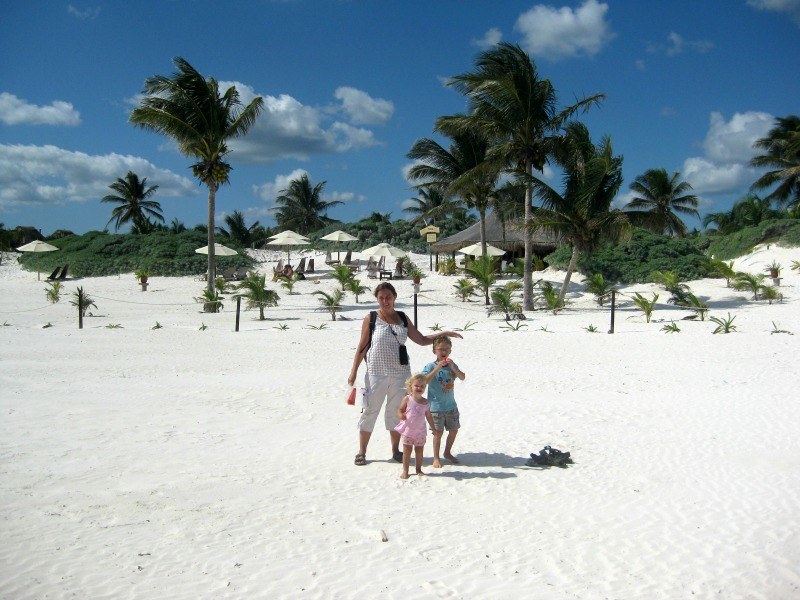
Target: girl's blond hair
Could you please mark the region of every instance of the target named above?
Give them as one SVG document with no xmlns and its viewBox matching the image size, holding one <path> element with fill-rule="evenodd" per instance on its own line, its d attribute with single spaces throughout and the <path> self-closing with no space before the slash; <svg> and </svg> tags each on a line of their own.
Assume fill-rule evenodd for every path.
<svg viewBox="0 0 800 600">
<path fill-rule="evenodd" d="M 414 374 L 405 382 L 405 386 L 407 391 L 411 394 L 411 387 L 414 381 L 421 380 L 424 384 L 426 379 L 424 375 L 420 374 Z"/>
</svg>

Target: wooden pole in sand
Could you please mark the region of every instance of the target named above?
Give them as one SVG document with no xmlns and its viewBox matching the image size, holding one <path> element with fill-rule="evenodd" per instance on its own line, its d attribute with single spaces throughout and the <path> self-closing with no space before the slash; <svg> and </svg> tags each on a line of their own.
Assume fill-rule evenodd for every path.
<svg viewBox="0 0 800 600">
<path fill-rule="evenodd" d="M 610 328 L 608 332 L 610 334 L 614 334 L 615 312 L 615 302 L 616 290 L 612 289 L 611 292 L 611 309 Z"/>
<path fill-rule="evenodd" d="M 240 315 L 241 297 L 237 297 L 236 311 L 235 324 L 235 332 L 239 332 Z"/>
</svg>

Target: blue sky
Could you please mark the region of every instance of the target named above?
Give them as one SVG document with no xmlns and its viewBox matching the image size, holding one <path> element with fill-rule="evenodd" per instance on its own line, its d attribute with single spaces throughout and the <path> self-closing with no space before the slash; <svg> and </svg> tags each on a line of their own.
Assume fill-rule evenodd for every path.
<svg viewBox="0 0 800 600">
<path fill-rule="evenodd" d="M 800 0 L 583 0 L 578 2 L 333 0 L 303 0 L 82 2 L 6 2 L 0 19 L 0 220 L 7 228 L 32 224 L 46 235 L 59 228 L 80 232 L 106 227 L 112 206 L 99 203 L 113 181 L 130 170 L 160 186 L 157 196 L 167 222 L 177 218 L 188 226 L 205 222 L 207 193 L 191 176 L 189 163 L 166 138 L 133 127 L 126 121 L 147 76 L 172 74 L 172 57 L 182 56 L 203 74 L 237 87 L 244 101 L 262 95 L 266 108 L 250 135 L 231 146 L 232 182 L 217 195 L 217 219 L 240 209 L 248 221 L 273 226 L 274 197 L 304 171 L 314 184 L 324 180 L 326 199 L 344 201 L 328 215 L 349 223 L 377 211 L 399 218 L 414 193 L 405 177 L 410 162 L 405 155 L 419 137 L 430 137 L 435 118 L 465 110 L 464 98 L 444 85 L 448 77 L 472 70 L 477 53 L 500 40 L 520 44 L 533 57 L 541 76 L 553 80 L 562 106 L 588 94 L 606 93 L 604 104 L 581 117 L 596 141 L 609 134 L 616 154 L 623 154 L 625 180 L 616 203 L 622 206 L 629 197 L 628 184 L 650 167 L 680 172 L 701 199 L 700 214 L 728 209 L 759 175 L 748 166 L 754 140 L 767 134 L 777 117 L 800 113 Z"/>
</svg>

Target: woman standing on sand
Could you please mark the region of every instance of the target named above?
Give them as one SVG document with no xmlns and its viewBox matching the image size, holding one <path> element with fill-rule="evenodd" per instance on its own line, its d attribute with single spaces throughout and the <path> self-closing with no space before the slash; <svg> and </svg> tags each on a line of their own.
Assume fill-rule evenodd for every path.
<svg viewBox="0 0 800 600">
<path fill-rule="evenodd" d="M 395 310 L 396 290 L 390 283 L 384 282 L 376 286 L 374 293 L 380 310 L 373 311 L 364 318 L 359 341 L 347 385 L 353 386 L 362 360 L 366 360 L 367 366 L 362 414 L 359 419 L 359 451 L 355 458 L 355 465 L 365 465 L 367 447 L 378 416 L 385 400 L 387 404 L 384 414 L 385 426 L 390 435 L 392 456 L 395 461 L 402 462 L 403 454 L 399 449 L 400 434 L 394 430 L 399 421 L 397 414 L 400 403 L 406 394 L 405 382 L 412 375 L 405 344 L 407 339 L 423 346 L 430 345 L 437 336 L 460 337 L 456 332 L 439 332 L 430 336 L 423 336 L 403 313 Z"/>
</svg>

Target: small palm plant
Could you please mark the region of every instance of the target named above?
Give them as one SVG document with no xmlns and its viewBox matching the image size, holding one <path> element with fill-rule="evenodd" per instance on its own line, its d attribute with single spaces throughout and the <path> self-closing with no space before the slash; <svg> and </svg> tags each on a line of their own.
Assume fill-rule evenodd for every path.
<svg viewBox="0 0 800 600">
<path fill-rule="evenodd" d="M 220 294 L 224 294 L 228 292 L 229 282 L 224 279 L 220 277 L 215 280 L 214 285 L 216 291 Z M 214 311 L 206 311 L 209 312 L 216 312 Z"/>
<path fill-rule="evenodd" d="M 513 292 L 517 291 L 520 287 L 519 281 L 511 281 L 501 288 L 493 290 L 491 294 L 492 304 L 488 310 L 488 314 L 503 313 L 506 321 L 510 321 L 512 314 L 520 313 L 522 309 L 521 304 L 513 298 Z"/>
<path fill-rule="evenodd" d="M 773 301 L 779 301 L 779 302 L 783 300 L 783 295 L 778 291 L 777 287 L 771 285 L 767 285 L 760 288 L 761 298 L 763 300 L 767 300 L 770 305 L 771 305 Z"/>
<path fill-rule="evenodd" d="M 57 281 L 52 281 L 47 283 L 48 287 L 45 291 L 47 300 L 53 304 L 60 302 L 62 287 L 61 282 Z"/>
<path fill-rule="evenodd" d="M 332 320 L 336 321 L 336 314 L 342 309 L 341 304 L 344 294 L 341 289 L 337 289 L 329 294 L 321 290 L 313 292 L 313 294 L 319 296 L 319 300 L 322 306 L 321 306 L 320 310 L 326 310 L 331 314 Z"/>
<path fill-rule="evenodd" d="M 737 272 L 733 280 L 732 285 L 733 288 L 739 291 L 749 291 L 753 293 L 753 300 L 759 300 L 758 295 L 763 287 L 764 274 L 755 275 L 744 272 Z"/>
<path fill-rule="evenodd" d="M 651 322 L 652 314 L 659 296 L 658 294 L 653 293 L 653 297 L 650 301 L 638 292 L 636 292 L 633 300 L 634 304 L 644 312 L 647 324 Z"/>
<path fill-rule="evenodd" d="M 587 291 L 595 295 L 598 305 L 603 306 L 604 302 L 612 287 L 610 283 L 605 280 L 604 276 L 600 273 L 596 273 L 587 280 L 586 285 Z"/>
<path fill-rule="evenodd" d="M 293 295 L 293 288 L 297 280 L 296 276 L 288 276 L 280 275 L 277 279 L 281 286 L 288 290 L 289 295 Z"/>
<path fill-rule="evenodd" d="M 736 273 L 733 268 L 733 261 L 729 261 L 728 263 L 718 259 L 711 259 L 711 270 L 710 275 L 714 277 L 721 277 L 726 279 L 726 287 L 731 287 L 731 280 L 735 277 Z"/>
<path fill-rule="evenodd" d="M 460 297 L 463 302 L 469 301 L 469 298 L 475 295 L 476 291 L 476 286 L 473 282 L 466 278 L 458 279 L 453 287 L 456 289 L 456 295 Z"/>
<path fill-rule="evenodd" d="M 707 303 L 701 300 L 687 288 L 685 292 L 684 292 L 678 297 L 672 297 L 667 301 L 673 303 L 677 306 L 685 307 L 695 311 L 702 321 L 704 321 L 709 308 Z"/>
<path fill-rule="evenodd" d="M 456 261 L 453 257 L 448 257 L 439 262 L 438 269 L 439 273 L 446 275 L 454 275 L 458 270 Z"/>
<path fill-rule="evenodd" d="M 211 289 L 205 288 L 201 296 L 193 298 L 198 302 L 203 303 L 204 308 L 204 312 L 220 312 L 224 306 L 221 300 L 222 297 L 216 289 L 212 291 Z"/>
<path fill-rule="evenodd" d="M 495 282 L 497 277 L 496 266 L 496 259 L 488 256 L 480 256 L 474 260 L 470 261 L 465 269 L 466 274 L 476 280 L 477 286 L 483 290 L 485 299 L 485 304 L 489 306 L 489 290 Z"/>
<path fill-rule="evenodd" d="M 667 324 L 662 327 L 662 331 L 666 332 L 667 333 L 678 333 L 681 331 L 678 325 L 673 321 L 670 322 L 672 323 L 668 324 Z"/>
<path fill-rule="evenodd" d="M 658 271 L 653 271 L 650 276 L 656 283 L 660 283 L 671 295 L 670 302 L 678 304 L 684 302 L 689 291 L 689 287 L 685 284 L 680 282 L 678 274 L 674 271 L 668 271 L 664 272 Z"/>
<path fill-rule="evenodd" d="M 69 301 L 71 305 L 78 307 L 81 317 L 85 317 L 89 308 L 93 307 L 97 308 L 97 307 L 93 299 L 86 293 L 84 291 L 82 287 L 78 287 L 76 291 L 73 294 L 73 300 Z"/>
<path fill-rule="evenodd" d="M 345 291 L 353 293 L 355 297 L 356 305 L 359 301 L 359 295 L 367 293 L 369 290 L 369 288 L 363 285 L 357 278 L 353 277 L 345 285 Z"/>
<path fill-rule="evenodd" d="M 765 267 L 765 272 L 767 273 L 773 278 L 779 278 L 782 267 L 781 264 L 774 260 L 773 262 Z"/>
<path fill-rule="evenodd" d="M 233 298 L 245 298 L 247 301 L 246 306 L 248 309 L 257 307 L 259 310 L 259 320 L 265 320 L 265 315 L 264 311 L 267 306 L 277 306 L 279 298 L 278 294 L 271 290 L 266 289 L 266 276 L 252 272 L 248 277 L 236 286 L 237 292 Z"/>
<path fill-rule="evenodd" d="M 566 302 L 560 298 L 559 292 L 555 288 L 552 283 L 548 281 L 540 280 L 537 284 L 541 291 L 539 296 L 544 302 L 547 308 L 552 311 L 554 315 L 565 306 Z"/>
<path fill-rule="evenodd" d="M 800 271 L 800 260 L 793 260 L 790 267 L 792 270 L 799 271 Z"/>
<path fill-rule="evenodd" d="M 348 283 L 350 280 L 354 279 L 354 276 L 350 269 L 347 265 L 343 265 L 339 264 L 333 266 L 333 270 L 331 274 L 334 279 L 339 283 L 343 291 L 347 289 Z"/>
<path fill-rule="evenodd" d="M 732 317 L 728 312 L 727 318 L 711 317 L 710 318 L 711 321 L 717 324 L 717 326 L 712 333 L 715 334 L 720 333 L 724 333 L 726 334 L 736 330 L 736 326 L 733 325 L 733 321 L 735 320 L 735 316 Z"/>
</svg>

